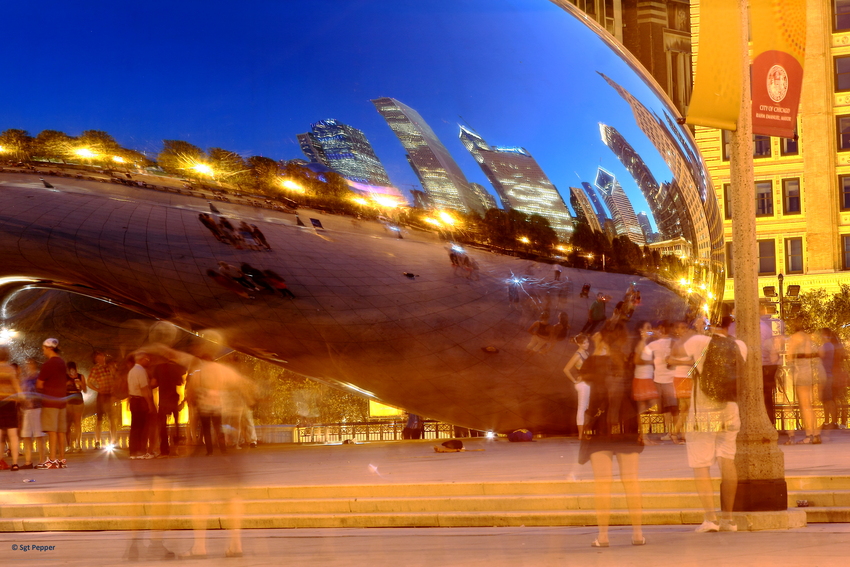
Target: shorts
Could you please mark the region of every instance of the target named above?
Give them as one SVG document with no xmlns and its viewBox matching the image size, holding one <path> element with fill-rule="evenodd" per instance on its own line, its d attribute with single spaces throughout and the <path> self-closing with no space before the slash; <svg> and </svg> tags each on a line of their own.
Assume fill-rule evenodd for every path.
<svg viewBox="0 0 850 567">
<path fill-rule="evenodd" d="M 660 394 L 661 404 L 661 408 L 664 410 L 669 411 L 675 416 L 678 412 L 678 401 L 674 384 L 675 383 L 655 383 Z"/>
<path fill-rule="evenodd" d="M 45 435 L 42 429 L 41 418 L 41 408 L 35 408 L 31 409 L 25 409 L 22 411 L 21 424 L 19 435 L 22 438 L 33 438 L 42 437 Z"/>
<path fill-rule="evenodd" d="M 688 463 L 691 468 L 700 468 L 712 466 L 718 457 L 734 460 L 736 452 L 736 440 L 740 425 L 740 418 L 737 404 L 730 402 L 718 415 L 718 420 L 723 423 L 724 431 L 687 431 L 685 436 L 688 459 Z"/>
<path fill-rule="evenodd" d="M 66 408 L 54 408 L 42 407 L 41 416 L 41 424 L 43 432 L 58 432 L 65 433 L 68 429 Z"/>
<path fill-rule="evenodd" d="M 0 430 L 18 429 L 17 405 L 13 398 L 12 400 L 7 400 L 0 402 Z"/>
</svg>

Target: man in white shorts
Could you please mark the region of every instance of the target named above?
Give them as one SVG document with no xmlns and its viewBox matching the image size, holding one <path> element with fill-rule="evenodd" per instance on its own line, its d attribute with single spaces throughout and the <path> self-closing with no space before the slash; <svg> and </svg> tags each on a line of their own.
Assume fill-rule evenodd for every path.
<svg viewBox="0 0 850 567">
<path fill-rule="evenodd" d="M 724 317 L 719 326 L 711 328 L 711 335 L 695 335 L 686 341 L 683 346 L 687 359 L 670 357 L 670 363 L 694 363 L 698 373 L 693 390 L 687 423 L 686 439 L 689 466 L 693 468 L 697 490 L 705 511 L 704 522 L 695 530 L 699 533 L 723 531 L 737 531 L 737 527 L 731 518 L 737 484 L 737 474 L 734 461 L 736 450 L 736 438 L 741 425 L 738 407 L 736 401 L 716 401 L 704 393 L 699 384 L 699 377 L 703 372 L 708 348 L 713 335 L 728 339 L 728 328 L 734 319 L 730 317 Z M 721 499 L 721 518 L 719 525 L 714 504 L 710 468 L 717 461 L 721 475 L 720 495 Z M 744 361 L 747 356 L 747 345 L 739 340 L 734 340 Z"/>
<path fill-rule="evenodd" d="M 41 423 L 41 401 L 36 392 L 36 381 L 38 377 L 39 367 L 37 363 L 33 358 L 28 358 L 25 364 L 24 371 L 25 377 L 21 380 L 21 385 L 24 396 L 22 404 L 20 436 L 23 440 L 25 462 L 21 469 L 34 469 L 32 458 L 32 439 L 36 438 L 38 449 L 39 463 L 45 462 L 45 434 L 42 430 Z"/>
</svg>

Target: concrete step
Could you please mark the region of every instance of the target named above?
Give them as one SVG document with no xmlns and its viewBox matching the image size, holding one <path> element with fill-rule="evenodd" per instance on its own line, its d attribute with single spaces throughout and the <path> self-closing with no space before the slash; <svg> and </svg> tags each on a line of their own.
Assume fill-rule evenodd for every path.
<svg viewBox="0 0 850 567">
<path fill-rule="evenodd" d="M 451 483 L 343 486 L 176 488 L 161 487 L 151 490 L 120 490 L 40 491 L 34 488 L 0 493 L 0 531 L 106 530 L 133 529 L 189 529 L 195 516 L 211 529 L 219 529 L 226 523 L 229 498 L 237 497 L 241 502 L 244 528 L 263 528 L 441 526 L 558 526 L 596 525 L 594 483 L 590 481 L 530 482 L 511 483 Z M 648 524 L 692 524 L 702 522 L 702 509 L 691 479 L 662 479 L 641 481 L 644 522 Z M 798 500 L 808 500 L 809 507 L 805 509 L 809 522 L 850 522 L 850 477 L 799 477 L 788 479 L 789 508 L 795 508 Z M 611 488 L 612 525 L 630 524 L 622 483 L 615 482 Z M 718 484 L 715 480 L 715 504 L 719 509 Z"/>
</svg>

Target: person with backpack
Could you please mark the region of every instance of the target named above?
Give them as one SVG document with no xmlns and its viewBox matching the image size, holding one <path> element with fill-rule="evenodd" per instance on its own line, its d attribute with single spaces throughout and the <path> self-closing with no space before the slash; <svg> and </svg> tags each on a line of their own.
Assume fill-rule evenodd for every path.
<svg viewBox="0 0 850 567">
<path fill-rule="evenodd" d="M 737 531 L 737 527 L 732 518 L 732 511 L 737 485 L 737 474 L 735 466 L 736 438 L 741 425 L 737 399 L 737 378 L 743 373 L 747 352 L 746 343 L 729 336 L 728 329 L 734 318 L 727 316 L 722 318 L 720 325 L 711 327 L 711 335 L 694 335 L 673 351 L 667 362 L 676 365 L 688 364 L 692 365 L 693 388 L 686 426 L 686 444 L 689 466 L 693 469 L 697 491 L 705 511 L 704 521 L 695 531 L 699 533 L 723 531 Z M 716 461 L 719 466 L 721 475 L 720 495 L 721 503 L 721 518 L 719 524 L 714 504 L 714 499 L 710 468 Z"/>
</svg>

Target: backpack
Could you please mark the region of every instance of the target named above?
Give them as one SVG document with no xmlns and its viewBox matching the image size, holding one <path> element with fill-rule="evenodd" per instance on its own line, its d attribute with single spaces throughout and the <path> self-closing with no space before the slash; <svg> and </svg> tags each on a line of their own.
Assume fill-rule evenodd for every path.
<svg viewBox="0 0 850 567">
<path fill-rule="evenodd" d="M 697 383 L 703 393 L 709 398 L 717 402 L 728 402 L 737 400 L 737 380 L 739 372 L 743 367 L 743 360 L 735 338 L 713 335 L 706 349 L 702 372 L 697 374 Z"/>
</svg>

